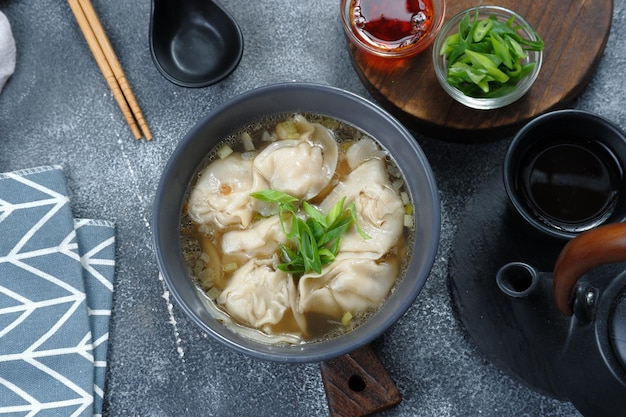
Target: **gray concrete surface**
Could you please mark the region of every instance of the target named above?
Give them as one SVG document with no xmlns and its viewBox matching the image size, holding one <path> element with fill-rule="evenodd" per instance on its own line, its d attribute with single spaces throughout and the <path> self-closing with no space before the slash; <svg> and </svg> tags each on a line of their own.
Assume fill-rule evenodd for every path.
<svg viewBox="0 0 626 417">
<path fill-rule="evenodd" d="M 326 416 L 328 412 L 318 364 L 282 365 L 257 361 L 233 352 L 202 333 L 170 299 L 164 283 L 159 277 L 152 248 L 150 221 L 151 205 L 161 170 L 181 137 L 208 111 L 233 96 L 259 86 L 296 80 L 331 84 L 370 98 L 351 65 L 338 19 L 338 3 L 330 0 L 309 1 L 271 0 L 262 1 L 224 0 L 223 4 L 240 23 L 245 39 L 245 52 L 240 65 L 232 75 L 217 85 L 200 89 L 186 89 L 171 84 L 158 73 L 151 60 L 148 41 L 150 1 L 93 0 L 154 134 L 153 142 L 134 141 L 65 1 L 40 0 L 34 1 L 0 0 L 0 7 L 12 23 L 18 49 L 17 70 L 0 95 L 0 172 L 47 164 L 62 164 L 67 174 L 75 216 L 112 220 L 117 224 L 117 278 L 110 336 L 109 362 L 104 416 Z M 456 225 L 473 190 L 499 167 L 510 138 L 479 144 L 447 143 L 413 132 L 434 168 L 442 198 L 443 221 L 440 248 L 427 284 L 409 312 L 374 345 L 403 395 L 402 403 L 382 416 L 459 417 L 463 416 L 548 417 L 579 415 L 570 404 L 543 396 L 519 384 L 491 365 L 468 337 L 454 315 L 447 287 L 448 265 Z M 592 81 L 572 107 L 593 111 L 626 128 L 626 95 L 622 87 L 626 60 L 626 1 L 616 0 L 613 27 L 606 52 Z"/>
</svg>

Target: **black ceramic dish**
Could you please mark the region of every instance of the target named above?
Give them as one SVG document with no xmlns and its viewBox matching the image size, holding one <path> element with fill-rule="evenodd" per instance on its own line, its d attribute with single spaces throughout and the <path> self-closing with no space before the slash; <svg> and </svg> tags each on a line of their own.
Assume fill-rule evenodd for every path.
<svg viewBox="0 0 626 417">
<path fill-rule="evenodd" d="M 428 161 L 412 135 L 394 118 L 381 108 L 354 94 L 335 88 L 318 84 L 284 83 L 257 89 L 241 95 L 214 109 L 204 118 L 182 139 L 165 167 L 155 198 L 152 223 L 156 255 L 160 270 L 174 298 L 188 316 L 211 336 L 235 350 L 259 359 L 281 362 L 315 362 L 329 360 L 353 351 L 373 341 L 401 317 L 411 305 L 425 283 L 438 248 L 441 218 L 437 187 Z M 180 218 L 187 187 L 206 155 L 224 138 L 246 125 L 274 115 L 292 114 L 296 112 L 320 114 L 338 119 L 357 127 L 378 141 L 389 153 L 404 174 L 408 191 L 415 204 L 415 242 L 408 254 L 410 260 L 403 279 L 379 311 L 357 328 L 341 336 L 321 342 L 296 345 L 272 345 L 253 340 L 231 330 L 213 316 L 206 307 L 204 298 L 188 275 L 180 243 Z"/>
<path fill-rule="evenodd" d="M 153 0 L 150 28 L 150 43 L 153 60 L 157 68 L 166 79 L 178 85 L 186 87 L 204 87 L 219 82 L 233 72 L 239 63 L 243 53 L 243 37 L 240 29 L 232 17 L 214 1 L 194 0 L 175 1 L 171 0 Z"/>
</svg>

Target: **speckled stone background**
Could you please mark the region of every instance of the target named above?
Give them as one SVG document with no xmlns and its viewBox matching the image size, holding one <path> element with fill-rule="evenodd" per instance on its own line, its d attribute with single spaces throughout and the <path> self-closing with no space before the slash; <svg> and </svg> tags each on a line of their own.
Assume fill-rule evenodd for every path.
<svg viewBox="0 0 626 417">
<path fill-rule="evenodd" d="M 0 8 L 11 22 L 18 49 L 16 72 L 0 95 L 0 172 L 47 164 L 61 164 L 67 173 L 73 208 L 77 217 L 108 219 L 117 223 L 117 277 L 110 340 L 110 354 L 104 416 L 326 416 L 328 412 L 318 364 L 288 366 L 257 361 L 230 351 L 199 330 L 170 299 L 165 284 L 159 278 L 152 247 L 150 220 L 152 202 L 161 170 L 181 137 L 206 113 L 229 98 L 258 86 L 280 82 L 307 81 L 330 84 L 370 98 L 351 65 L 338 18 L 338 2 L 329 0 L 310 1 L 274 0 L 257 1 L 223 0 L 223 5 L 238 21 L 245 37 L 245 51 L 240 65 L 232 75 L 215 86 L 189 90 L 169 83 L 156 70 L 149 53 L 150 0 L 93 0 L 154 135 L 153 142 L 134 141 L 65 1 L 57 0 L 0 0 Z M 439 251 L 425 288 L 407 314 L 373 345 L 404 396 L 401 405 L 381 415 L 435 417 L 461 416 L 550 417 L 579 415 L 571 405 L 541 395 L 517 383 L 490 364 L 468 337 L 454 315 L 447 286 L 448 264 L 458 221 L 469 198 L 482 181 L 499 169 L 510 138 L 479 144 L 446 143 L 414 133 L 432 165 L 440 188 L 443 224 Z M 612 33 L 604 56 L 592 83 L 571 106 L 598 113 L 626 128 L 626 94 L 622 86 L 626 61 L 626 1 L 615 0 Z"/>
</svg>

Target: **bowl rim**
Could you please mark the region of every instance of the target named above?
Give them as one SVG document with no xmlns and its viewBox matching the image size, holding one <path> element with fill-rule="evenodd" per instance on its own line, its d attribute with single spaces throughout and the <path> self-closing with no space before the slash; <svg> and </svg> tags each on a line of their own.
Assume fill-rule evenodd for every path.
<svg viewBox="0 0 626 417">
<path fill-rule="evenodd" d="M 375 104 L 353 93 L 327 85 L 311 83 L 280 83 L 254 89 L 233 98 L 219 105 L 198 121 L 177 145 L 166 164 L 158 184 L 152 209 L 153 244 L 159 273 L 177 304 L 189 318 L 204 331 L 220 342 L 239 352 L 259 359 L 287 363 L 317 362 L 327 360 L 355 350 L 377 338 L 399 319 L 411 306 L 424 285 L 432 267 L 439 246 L 441 222 L 441 207 L 434 175 L 426 157 L 415 139 L 404 126 L 386 111 Z M 345 113 L 338 116 L 329 115 L 353 124 L 350 113 L 351 107 L 358 106 L 368 117 L 360 116 L 367 124 L 376 126 L 383 120 L 386 124 L 385 129 L 397 133 L 394 139 L 404 145 L 397 150 L 388 149 L 393 158 L 399 158 L 398 165 L 407 166 L 408 160 L 415 164 L 410 177 L 404 171 L 405 179 L 424 191 L 420 198 L 424 203 L 415 207 L 425 219 L 416 225 L 416 243 L 426 239 L 429 244 L 413 249 L 411 256 L 416 257 L 415 265 L 411 264 L 397 289 L 388 299 L 385 306 L 359 327 L 346 334 L 322 343 L 307 343 L 302 345 L 288 346 L 263 344 L 237 334 L 207 315 L 206 309 L 202 309 L 192 288 L 193 284 L 187 275 L 178 238 L 168 240 L 168 236 L 179 236 L 179 224 L 167 220 L 173 218 L 179 220 L 185 192 L 188 184 L 207 152 L 198 155 L 200 141 L 206 147 L 207 142 L 193 139 L 210 125 L 223 130 L 234 115 L 243 112 L 253 121 L 252 115 L 260 110 L 254 107 L 261 100 L 269 107 L 282 108 L 277 99 L 296 100 L 303 99 L 303 107 L 299 109 L 285 109 L 271 113 L 273 109 L 261 108 L 257 120 L 263 115 L 293 113 L 329 104 L 329 94 L 335 104 L 332 113 Z M 189 174 L 181 172 L 180 160 L 194 167 Z M 193 306 L 185 301 L 190 296 L 194 301 Z M 370 129 L 362 128 L 367 134 Z M 230 133 L 237 129 L 230 127 Z M 181 284 L 183 278 L 188 282 Z M 310 111 L 320 114 L 324 112 Z"/>
<path fill-rule="evenodd" d="M 468 13 L 473 14 L 477 11 L 484 14 L 494 14 L 501 18 L 515 16 L 515 19 L 523 24 L 524 32 L 528 34 L 531 39 L 536 40 L 535 33 L 529 32 L 524 28 L 528 27 L 535 31 L 534 27 L 521 15 L 515 11 L 505 7 L 493 5 L 478 5 L 466 9 L 456 14 L 444 23 L 434 42 L 432 52 L 432 61 L 436 77 L 442 89 L 456 101 L 468 107 L 479 110 L 493 110 L 504 107 L 515 102 L 527 93 L 537 79 L 543 63 L 543 51 L 528 51 L 536 64 L 532 72 L 521 80 L 513 91 L 502 96 L 490 98 L 471 97 L 464 94 L 459 90 L 447 83 L 447 69 L 445 65 L 445 58 L 439 54 L 440 49 L 448 35 L 456 31 L 459 21 Z"/>
<path fill-rule="evenodd" d="M 350 18 L 349 10 L 353 0 L 340 0 L 340 17 L 345 36 L 349 39 L 347 40 L 359 49 L 376 56 L 388 58 L 410 58 L 424 51 L 434 43 L 440 30 L 444 24 L 447 7 L 446 0 L 431 0 L 433 6 L 434 12 L 433 24 L 430 31 L 416 43 L 409 47 L 405 47 L 398 49 L 394 49 L 384 50 L 376 48 L 369 44 L 365 43 L 353 33 Z"/>
</svg>

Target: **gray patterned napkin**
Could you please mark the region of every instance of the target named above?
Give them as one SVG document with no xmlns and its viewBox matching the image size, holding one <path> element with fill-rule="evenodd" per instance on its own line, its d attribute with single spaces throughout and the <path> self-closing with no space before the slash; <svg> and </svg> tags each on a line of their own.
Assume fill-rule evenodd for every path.
<svg viewBox="0 0 626 417">
<path fill-rule="evenodd" d="M 57 165 L 0 174 L 0 416 L 97 416 L 101 414 L 106 370 L 108 332 L 114 282 L 115 230 L 111 222 L 73 218 L 63 172 Z"/>
</svg>

